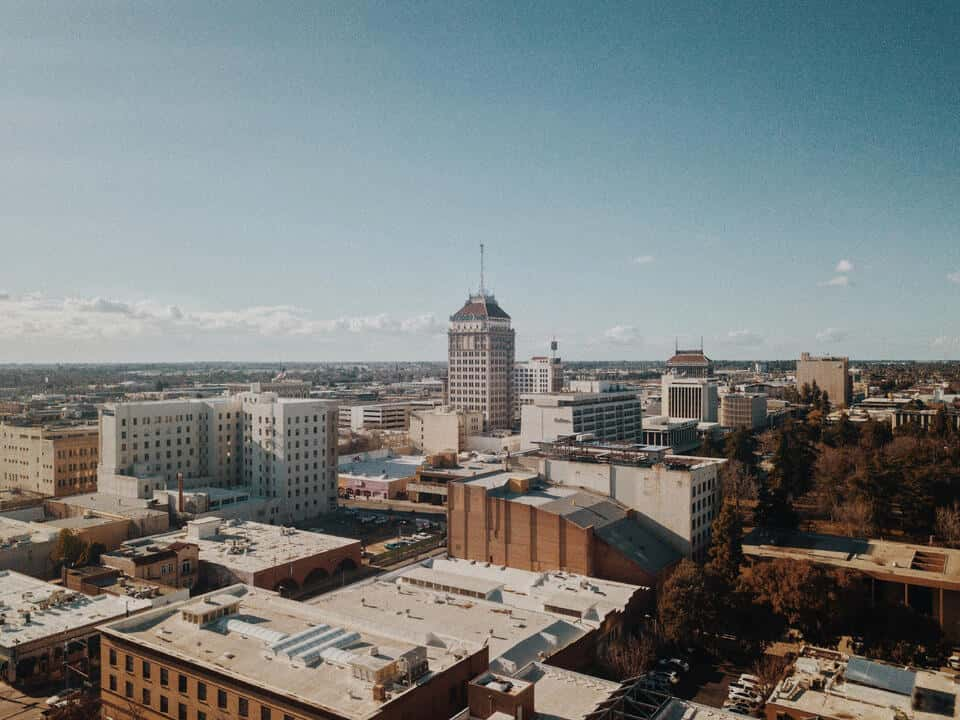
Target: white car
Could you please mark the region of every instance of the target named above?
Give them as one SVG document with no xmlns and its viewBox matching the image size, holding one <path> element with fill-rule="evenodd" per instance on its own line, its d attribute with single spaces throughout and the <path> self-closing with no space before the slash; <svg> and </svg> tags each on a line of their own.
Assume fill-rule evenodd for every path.
<svg viewBox="0 0 960 720">
<path fill-rule="evenodd" d="M 758 705 L 761 701 L 760 696 L 740 688 L 731 688 L 728 694 L 729 699 L 752 705 Z"/>
<path fill-rule="evenodd" d="M 758 676 L 750 674 L 744 673 L 741 674 L 739 679 L 742 681 L 746 680 L 755 684 L 760 685 L 761 680 Z"/>
</svg>

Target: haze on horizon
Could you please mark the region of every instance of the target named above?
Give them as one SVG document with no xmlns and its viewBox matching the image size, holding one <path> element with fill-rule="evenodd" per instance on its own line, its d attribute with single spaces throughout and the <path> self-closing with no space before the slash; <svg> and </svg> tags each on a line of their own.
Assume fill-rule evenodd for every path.
<svg viewBox="0 0 960 720">
<path fill-rule="evenodd" d="M 0 8 L 0 362 L 286 361 L 444 359 L 446 319 L 478 284 L 478 245 L 487 244 L 487 282 L 517 329 L 517 358 L 544 353 L 555 335 L 564 359 L 664 359 L 678 337 L 715 358 L 796 358 L 802 350 L 868 359 L 960 359 L 960 6 L 954 3 L 784 4 L 483 3 L 470 6 L 440 2 L 287 4 L 177 2 L 161 5 L 23 1 Z"/>
</svg>

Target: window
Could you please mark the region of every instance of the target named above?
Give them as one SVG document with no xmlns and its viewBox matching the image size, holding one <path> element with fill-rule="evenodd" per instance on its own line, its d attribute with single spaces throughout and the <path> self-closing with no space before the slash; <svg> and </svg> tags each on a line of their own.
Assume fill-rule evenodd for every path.
<svg viewBox="0 0 960 720">
<path fill-rule="evenodd" d="M 206 720 L 206 713 L 203 711 L 198 710 L 197 713 L 197 720 Z"/>
<path fill-rule="evenodd" d="M 160 698 L 160 712 L 165 714 L 169 712 L 169 708 L 168 697 L 161 695 Z"/>
<path fill-rule="evenodd" d="M 117 664 L 117 653 L 115 649 L 111 648 L 109 650 L 109 664 L 115 667 Z"/>
<path fill-rule="evenodd" d="M 150 690 L 146 688 L 142 688 L 142 704 L 146 706 L 151 706 L 151 697 Z"/>
<path fill-rule="evenodd" d="M 167 668 L 160 667 L 160 682 L 161 686 L 165 687 L 169 687 L 169 676 Z"/>
<path fill-rule="evenodd" d="M 132 655 L 125 655 L 125 668 L 126 672 L 130 673 L 134 673 L 134 659 Z"/>
<path fill-rule="evenodd" d="M 271 709 L 265 706 L 261 706 L 260 716 L 261 720 L 271 720 Z"/>
<path fill-rule="evenodd" d="M 227 693 L 222 689 L 217 689 L 217 704 L 218 708 L 223 709 L 227 709 Z"/>
<path fill-rule="evenodd" d="M 109 677 L 109 688 L 112 692 L 117 690 L 117 680 L 116 676 L 111 674 Z"/>
<path fill-rule="evenodd" d="M 178 677 L 178 689 L 180 693 L 187 693 L 187 676 L 180 674 Z"/>
<path fill-rule="evenodd" d="M 127 698 L 133 698 L 133 684 L 127 680 L 125 683 L 125 689 L 124 693 Z"/>
<path fill-rule="evenodd" d="M 240 717 L 249 717 L 249 704 L 247 698 L 240 697 L 238 701 L 238 713 Z"/>
<path fill-rule="evenodd" d="M 207 697 L 207 688 L 205 683 L 201 682 L 197 682 L 197 698 L 201 701 L 206 701 Z"/>
<path fill-rule="evenodd" d="M 179 702 L 178 707 L 178 720 L 187 720 L 187 708 L 185 704 Z"/>
<path fill-rule="evenodd" d="M 151 666 L 149 662 L 143 660 L 142 665 L 142 675 L 145 680 L 151 679 Z"/>
</svg>

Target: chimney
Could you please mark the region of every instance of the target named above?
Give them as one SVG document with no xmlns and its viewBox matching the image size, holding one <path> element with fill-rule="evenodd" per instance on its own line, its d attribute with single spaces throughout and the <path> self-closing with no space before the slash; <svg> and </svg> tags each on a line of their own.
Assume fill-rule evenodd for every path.
<svg viewBox="0 0 960 720">
<path fill-rule="evenodd" d="M 184 494 L 183 473 L 179 471 L 176 476 L 177 477 L 178 493 L 178 513 L 184 513 Z"/>
</svg>

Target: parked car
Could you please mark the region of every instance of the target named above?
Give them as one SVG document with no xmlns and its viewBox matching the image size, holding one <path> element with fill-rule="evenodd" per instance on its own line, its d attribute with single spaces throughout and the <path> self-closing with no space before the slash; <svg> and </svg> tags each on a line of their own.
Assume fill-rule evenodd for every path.
<svg viewBox="0 0 960 720">
<path fill-rule="evenodd" d="M 690 666 L 688 662 L 680 658 L 676 657 L 672 657 L 667 659 L 667 663 L 675 667 L 678 671 L 689 672 Z"/>
<path fill-rule="evenodd" d="M 679 683 L 680 679 L 678 673 L 672 670 L 659 670 L 651 674 L 657 677 L 661 677 L 667 680 L 671 684 L 675 684 Z"/>
<path fill-rule="evenodd" d="M 759 694 L 753 693 L 744 688 L 731 686 L 728 695 L 729 699 L 743 701 L 750 704 L 759 704 L 762 699 Z"/>
<path fill-rule="evenodd" d="M 960 670 L 960 653 L 955 652 L 948 658 L 947 663 L 948 667 L 954 670 Z"/>
</svg>

